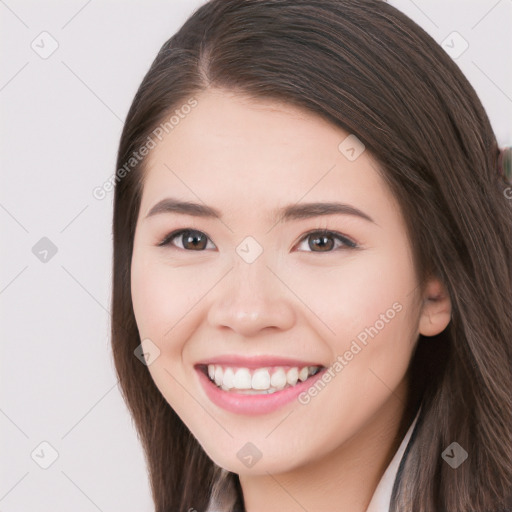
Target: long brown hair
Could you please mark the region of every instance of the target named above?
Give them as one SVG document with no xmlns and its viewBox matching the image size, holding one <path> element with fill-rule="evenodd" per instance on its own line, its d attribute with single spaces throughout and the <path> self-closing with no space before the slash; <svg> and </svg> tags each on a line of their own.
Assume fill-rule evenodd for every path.
<svg viewBox="0 0 512 512">
<path fill-rule="evenodd" d="M 392 512 L 503 512 L 512 510 L 512 339 L 512 202 L 504 196 L 506 184 L 497 177 L 498 146 L 490 122 L 473 88 L 453 61 L 426 32 L 397 9 L 380 0 L 211 0 L 198 8 L 160 50 L 137 91 L 125 123 L 118 154 L 116 180 L 113 225 L 112 349 L 120 385 L 144 448 L 156 512 L 205 511 L 215 485 L 223 478 L 230 492 L 224 510 L 245 510 L 238 475 L 222 470 L 212 462 L 154 384 L 147 368 L 133 355 L 140 341 L 131 301 L 130 264 L 144 178 L 144 158 L 127 170 L 126 164 L 173 111 L 207 88 L 216 87 L 262 99 L 275 99 L 312 111 L 358 137 L 380 164 L 380 171 L 402 208 L 420 277 L 436 274 L 445 284 L 452 300 L 452 321 L 442 334 L 428 338 L 420 336 L 410 366 L 414 401 L 421 398 L 421 414 L 392 495 Z M 470 454 L 456 470 L 449 466 L 440 455 L 454 441 Z"/>
</svg>

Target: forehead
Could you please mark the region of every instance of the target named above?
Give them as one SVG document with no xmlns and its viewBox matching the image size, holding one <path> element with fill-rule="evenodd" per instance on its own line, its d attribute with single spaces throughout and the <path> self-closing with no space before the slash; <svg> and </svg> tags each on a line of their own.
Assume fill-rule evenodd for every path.
<svg viewBox="0 0 512 512">
<path fill-rule="evenodd" d="M 378 164 L 366 150 L 354 159 L 362 149 L 353 135 L 313 113 L 294 106 L 275 101 L 257 100 L 222 90 L 208 90 L 196 96 L 197 104 L 151 151 L 146 162 L 146 173 L 141 211 L 144 215 L 157 200 L 164 198 L 166 194 L 197 202 L 202 200 L 221 210 L 239 208 L 261 210 L 266 207 L 273 210 L 277 205 L 301 201 L 331 201 L 358 202 L 358 208 L 375 208 L 377 200 L 391 207 L 396 206 L 378 171 Z"/>
</svg>

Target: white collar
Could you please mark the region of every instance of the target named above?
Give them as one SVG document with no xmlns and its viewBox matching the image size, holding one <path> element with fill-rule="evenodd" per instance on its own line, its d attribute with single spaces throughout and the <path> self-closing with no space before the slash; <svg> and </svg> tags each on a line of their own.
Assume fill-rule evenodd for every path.
<svg viewBox="0 0 512 512">
<path fill-rule="evenodd" d="M 392 492 L 394 484 L 398 471 L 399 466 L 411 437 L 419 416 L 421 410 L 421 406 L 416 415 L 393 458 L 386 469 L 377 486 L 366 512 L 389 512 Z M 212 498 L 206 512 L 218 512 L 218 506 Z"/>
</svg>

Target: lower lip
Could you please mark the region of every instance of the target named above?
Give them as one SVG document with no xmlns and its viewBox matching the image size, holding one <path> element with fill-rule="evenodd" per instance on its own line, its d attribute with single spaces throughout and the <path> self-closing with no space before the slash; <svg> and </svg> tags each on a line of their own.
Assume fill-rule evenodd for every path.
<svg viewBox="0 0 512 512">
<path fill-rule="evenodd" d="M 196 368 L 202 386 L 210 400 L 218 406 L 230 412 L 248 415 L 254 415 L 270 413 L 282 407 L 297 398 L 300 394 L 308 389 L 322 376 L 326 369 L 326 367 L 313 376 L 302 382 L 271 394 L 249 395 L 229 391 L 225 391 L 220 388 L 205 375 L 200 369 Z"/>
</svg>

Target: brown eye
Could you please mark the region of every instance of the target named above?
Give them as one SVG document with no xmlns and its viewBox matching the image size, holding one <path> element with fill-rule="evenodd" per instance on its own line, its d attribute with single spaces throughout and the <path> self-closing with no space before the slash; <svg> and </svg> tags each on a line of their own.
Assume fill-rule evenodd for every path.
<svg viewBox="0 0 512 512">
<path fill-rule="evenodd" d="M 168 235 L 163 241 L 158 244 L 159 246 L 174 245 L 179 248 L 191 251 L 201 251 L 207 248 L 208 238 L 204 233 L 196 230 L 185 229 L 174 232 Z M 181 245 L 177 245 L 172 243 L 175 239 L 181 242 Z"/>
<path fill-rule="evenodd" d="M 311 250 L 305 252 L 332 252 L 333 248 L 337 248 L 346 249 L 355 248 L 358 246 L 353 241 L 338 233 L 330 231 L 319 230 L 308 233 L 301 241 L 301 245 L 304 241 L 308 241 L 308 248 Z"/>
<path fill-rule="evenodd" d="M 307 234 L 301 241 L 299 245 L 307 241 L 309 250 L 304 252 L 332 252 L 338 249 L 349 249 L 358 247 L 356 243 L 339 233 L 323 230 L 317 230 Z M 171 233 L 165 237 L 163 241 L 158 244 L 158 246 L 173 246 L 177 248 L 189 251 L 202 251 L 209 248 L 215 248 L 215 246 L 210 240 L 207 235 L 200 231 L 191 229 L 182 229 Z M 210 246 L 207 245 L 210 241 Z"/>
</svg>

